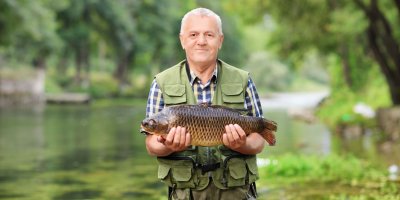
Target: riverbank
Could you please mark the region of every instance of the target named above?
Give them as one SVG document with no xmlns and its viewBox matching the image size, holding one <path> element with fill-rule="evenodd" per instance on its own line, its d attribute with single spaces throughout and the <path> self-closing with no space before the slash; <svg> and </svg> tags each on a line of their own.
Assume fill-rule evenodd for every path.
<svg viewBox="0 0 400 200">
<path fill-rule="evenodd" d="M 1 69 L 0 72 L 0 107 L 4 107 L 16 105 L 32 105 L 43 104 L 45 100 L 44 95 L 45 71 L 42 69 L 25 69 L 21 70 Z"/>
<path fill-rule="evenodd" d="M 265 109 L 297 109 L 304 108 L 313 109 L 317 107 L 324 99 L 328 97 L 330 93 L 329 90 L 322 90 L 324 91 L 306 92 L 286 92 L 272 93 L 268 96 L 260 99 L 261 103 Z"/>
<path fill-rule="evenodd" d="M 329 155 L 325 156 L 294 154 L 288 154 L 270 157 L 271 162 L 260 167 L 261 178 L 258 185 L 259 187 L 260 199 L 281 200 L 279 199 L 296 200 L 321 199 L 343 200 L 341 199 L 352 200 L 370 199 L 373 200 L 400 200 L 400 181 L 399 174 L 375 164 L 368 160 L 359 158 L 349 155 L 339 155 L 334 152 Z"/>
</svg>

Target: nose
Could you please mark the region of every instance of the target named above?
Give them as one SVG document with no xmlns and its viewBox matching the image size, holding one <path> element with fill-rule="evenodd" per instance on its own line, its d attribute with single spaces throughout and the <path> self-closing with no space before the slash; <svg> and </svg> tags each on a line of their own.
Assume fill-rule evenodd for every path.
<svg viewBox="0 0 400 200">
<path fill-rule="evenodd" d="M 207 42 L 206 36 L 202 35 L 201 34 L 198 40 L 198 44 L 201 45 L 205 45 Z"/>
<path fill-rule="evenodd" d="M 141 123 L 142 126 L 147 126 L 148 125 L 148 121 L 147 120 L 143 120 Z"/>
</svg>

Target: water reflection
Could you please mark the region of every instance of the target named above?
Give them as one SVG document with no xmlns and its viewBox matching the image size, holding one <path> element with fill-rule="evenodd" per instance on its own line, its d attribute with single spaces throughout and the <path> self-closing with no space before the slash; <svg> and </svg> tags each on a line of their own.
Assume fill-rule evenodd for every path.
<svg viewBox="0 0 400 200">
<path fill-rule="evenodd" d="M 0 116 L 0 198 L 37 199 L 90 199 L 94 198 L 115 199 L 141 199 L 138 197 L 148 197 L 143 199 L 156 199 L 164 194 L 164 190 L 154 190 L 163 186 L 156 179 L 156 171 L 155 160 L 148 156 L 143 145 L 144 137 L 137 133 L 139 121 L 143 119 L 145 106 L 144 101 L 137 106 L 129 107 L 114 106 L 110 107 L 76 106 L 47 106 L 43 110 L 21 109 L 1 109 Z"/>
<path fill-rule="evenodd" d="M 297 153 L 312 154 L 327 155 L 331 150 L 331 135 L 328 129 L 324 125 L 320 123 L 316 123 L 310 124 L 304 122 L 292 120 L 288 114 L 285 109 L 270 109 L 265 112 L 265 117 L 270 118 L 274 120 L 278 123 L 277 142 L 276 146 L 267 148 L 262 155 L 274 154 L 272 155 L 287 153 Z"/>
</svg>

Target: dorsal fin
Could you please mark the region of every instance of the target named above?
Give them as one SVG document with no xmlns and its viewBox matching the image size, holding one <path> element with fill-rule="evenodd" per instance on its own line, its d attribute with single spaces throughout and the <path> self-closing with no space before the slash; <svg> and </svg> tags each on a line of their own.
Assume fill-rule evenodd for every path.
<svg viewBox="0 0 400 200">
<path fill-rule="evenodd" d="M 244 109 L 236 109 L 221 105 L 211 105 L 207 103 L 200 103 L 199 105 L 201 106 L 214 108 L 216 109 L 221 108 L 219 109 L 224 109 L 228 110 L 232 112 L 235 112 L 241 115 L 249 115 L 250 111 L 246 109 L 242 108 Z"/>
</svg>

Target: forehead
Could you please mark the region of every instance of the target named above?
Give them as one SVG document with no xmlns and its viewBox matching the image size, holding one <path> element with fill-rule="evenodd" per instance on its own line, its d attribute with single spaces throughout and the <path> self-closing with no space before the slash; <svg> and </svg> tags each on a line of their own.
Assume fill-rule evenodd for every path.
<svg viewBox="0 0 400 200">
<path fill-rule="evenodd" d="M 215 17 L 211 16 L 204 16 L 196 15 L 192 15 L 188 17 L 183 27 L 184 31 L 187 32 L 191 32 L 195 31 L 196 32 L 218 32 L 218 25 L 216 20 Z"/>
</svg>

